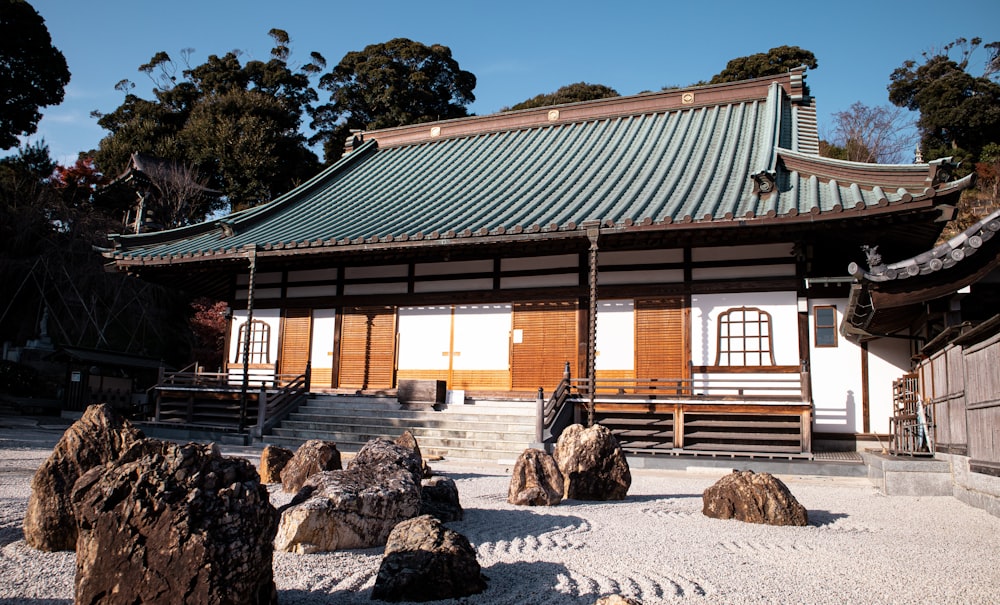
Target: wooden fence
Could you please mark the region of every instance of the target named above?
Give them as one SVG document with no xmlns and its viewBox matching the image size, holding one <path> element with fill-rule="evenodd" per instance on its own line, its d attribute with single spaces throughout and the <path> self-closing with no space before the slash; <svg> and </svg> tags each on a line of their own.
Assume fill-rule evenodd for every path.
<svg viewBox="0 0 1000 605">
<path fill-rule="evenodd" d="M 936 451 L 969 457 L 972 470 L 1000 477 L 1000 441 L 995 437 L 1000 429 L 1000 314 L 954 340 L 944 348 L 921 362 L 918 368 L 920 394 L 925 404 L 932 409 L 936 427 L 934 434 Z"/>
</svg>

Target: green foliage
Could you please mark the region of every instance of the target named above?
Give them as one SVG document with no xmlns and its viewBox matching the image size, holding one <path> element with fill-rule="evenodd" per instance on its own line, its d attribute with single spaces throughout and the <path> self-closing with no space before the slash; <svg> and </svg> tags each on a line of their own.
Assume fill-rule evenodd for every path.
<svg viewBox="0 0 1000 605">
<path fill-rule="evenodd" d="M 501 111 L 509 111 L 549 106 L 584 101 L 616 97 L 620 96 L 618 92 L 611 88 L 603 85 L 580 82 L 561 87 L 552 93 L 538 95 Z"/>
<path fill-rule="evenodd" d="M 138 69 L 154 81 L 153 100 L 142 99 L 130 92 L 134 86 L 126 79 L 117 86 L 126 93 L 123 104 L 110 113 L 99 115 L 98 124 L 109 131 L 94 156 L 98 166 L 106 173 L 119 174 L 126 168 L 133 153 L 139 152 L 183 165 L 193 165 L 207 179 L 208 187 L 222 192 L 235 210 L 265 202 L 313 175 L 319 168 L 318 158 L 309 150 L 301 130 L 302 120 L 318 97 L 310 82 L 326 65 L 319 53 L 311 53 L 309 62 L 294 71 L 287 63 L 290 53 L 288 33 L 274 28 L 269 33 L 275 45 L 268 61 L 252 60 L 242 64 L 238 50 L 222 56 L 212 55 L 202 64 L 180 71 L 168 53 L 160 51 Z M 200 213 L 202 217 L 213 210 L 212 200 L 205 198 Z M 185 62 L 192 51 L 183 50 Z"/>
<path fill-rule="evenodd" d="M 819 66 L 813 52 L 794 46 L 781 46 L 772 48 L 765 53 L 759 53 L 730 60 L 723 71 L 713 77 L 709 83 L 716 84 L 783 74 L 792 69 L 804 66 L 810 69 L 815 69 Z"/>
<path fill-rule="evenodd" d="M 18 136 L 34 134 L 41 116 L 40 108 L 61 103 L 64 97 L 64 89 L 70 78 L 70 73 L 63 55 L 53 44 L 43 19 L 30 4 L 22 0 L 0 0 L 0 97 L 3 101 L 3 110 L 0 114 L 0 149 L 10 149 L 18 145 Z"/>
<path fill-rule="evenodd" d="M 921 138 L 921 147 L 926 161 L 949 155 L 965 162 L 965 171 L 971 170 L 971 160 L 975 160 L 986 144 L 1000 141 L 1000 84 L 994 81 L 998 64 L 996 52 L 1000 45 L 997 41 L 983 46 L 991 52 L 982 75 L 976 77 L 968 72 L 971 56 L 983 42 L 979 37 L 968 40 L 960 38 L 936 52 L 924 52 L 922 62 L 908 60 L 891 74 L 888 88 L 890 101 L 896 105 L 920 113 L 917 125 Z M 957 59 L 950 56 L 955 50 L 960 55 Z"/>
<path fill-rule="evenodd" d="M 319 88 L 330 92 L 330 102 L 317 108 L 313 115 L 312 127 L 320 133 L 314 140 L 329 139 L 340 122 L 352 129 L 377 129 L 468 116 L 465 106 L 475 100 L 473 93 L 477 78 L 470 72 L 461 70 L 448 47 L 436 44 L 429 46 L 404 38 L 397 38 L 384 43 L 369 45 L 363 51 L 348 52 L 336 67 L 320 79 Z"/>
</svg>

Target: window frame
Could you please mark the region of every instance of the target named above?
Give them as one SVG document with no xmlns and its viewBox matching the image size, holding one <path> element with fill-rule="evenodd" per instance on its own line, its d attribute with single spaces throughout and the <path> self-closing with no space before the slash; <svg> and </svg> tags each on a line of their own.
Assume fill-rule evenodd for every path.
<svg viewBox="0 0 1000 605">
<path fill-rule="evenodd" d="M 233 363 L 242 363 L 248 334 L 250 345 L 248 359 L 249 365 L 265 365 L 270 364 L 270 335 L 271 327 L 269 323 L 265 321 L 255 319 L 251 321 L 242 323 L 239 328 L 237 346 Z"/>
<path fill-rule="evenodd" d="M 817 348 L 835 348 L 839 346 L 837 319 L 838 310 L 836 305 L 814 305 L 812 321 L 813 323 L 813 345 Z M 827 309 L 831 309 L 833 313 L 832 324 L 821 324 L 819 320 L 819 311 Z M 821 329 L 829 329 L 832 336 L 832 343 L 820 344 L 819 334 Z"/>
<path fill-rule="evenodd" d="M 725 367 L 762 367 L 775 366 L 773 325 L 770 313 L 757 307 L 732 307 L 720 313 L 717 318 L 716 366 Z M 748 356 L 757 356 L 758 365 L 747 365 Z M 758 347 L 752 350 L 747 348 L 748 340 L 756 340 Z M 732 364 L 734 356 L 742 356 L 742 364 Z M 739 340 L 744 344 L 738 349 L 733 349 L 731 345 Z M 736 314 L 742 314 L 741 319 L 735 322 L 730 319 Z M 747 319 L 747 313 L 756 314 L 757 319 Z M 747 330 L 747 326 L 756 326 L 755 334 Z M 733 326 L 740 325 L 739 334 L 734 334 Z"/>
</svg>

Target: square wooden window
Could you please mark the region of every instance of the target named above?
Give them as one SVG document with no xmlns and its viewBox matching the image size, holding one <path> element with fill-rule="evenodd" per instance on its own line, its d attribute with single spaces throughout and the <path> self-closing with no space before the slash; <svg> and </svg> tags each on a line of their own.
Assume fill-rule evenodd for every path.
<svg viewBox="0 0 1000 605">
<path fill-rule="evenodd" d="M 813 307 L 814 341 L 815 347 L 837 347 L 838 343 L 837 336 L 837 311 L 836 306 L 828 305 L 818 305 Z"/>
</svg>

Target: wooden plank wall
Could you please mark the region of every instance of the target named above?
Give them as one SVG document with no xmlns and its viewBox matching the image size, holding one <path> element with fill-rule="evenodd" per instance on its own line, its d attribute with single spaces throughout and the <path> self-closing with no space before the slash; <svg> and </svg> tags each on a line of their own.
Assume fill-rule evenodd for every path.
<svg viewBox="0 0 1000 605">
<path fill-rule="evenodd" d="M 964 352 L 965 362 L 965 384 L 969 451 L 968 455 L 974 461 L 983 462 L 1000 467 L 1000 333 L 991 338 L 966 348 Z"/>
</svg>

